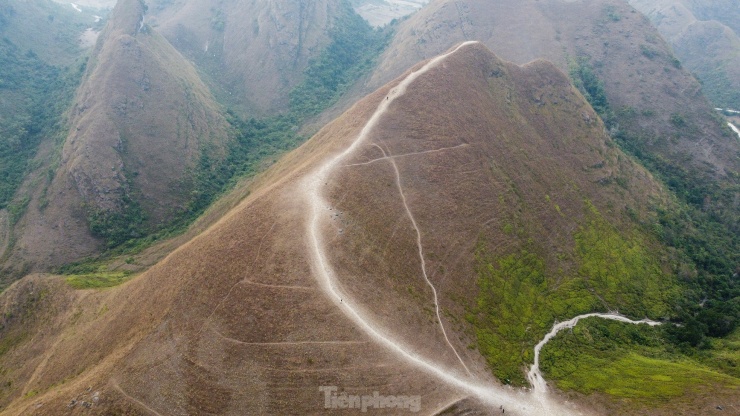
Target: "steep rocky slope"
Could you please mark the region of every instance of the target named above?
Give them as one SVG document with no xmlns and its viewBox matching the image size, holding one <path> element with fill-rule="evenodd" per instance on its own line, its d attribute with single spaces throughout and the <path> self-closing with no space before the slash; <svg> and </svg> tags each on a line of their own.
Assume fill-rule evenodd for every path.
<svg viewBox="0 0 740 416">
<path fill-rule="evenodd" d="M 343 15 L 351 11 L 346 2 L 338 0 L 302 1 L 285 0 L 230 2 L 215 3 L 203 0 L 191 0 L 165 1 L 155 0 L 150 2 L 150 12 L 146 21 L 158 30 L 183 54 L 193 60 L 210 81 L 219 99 L 249 115 L 271 115 L 274 111 L 287 109 L 288 94 L 300 81 L 311 59 L 317 57 L 329 43 L 329 31 Z"/>
<path fill-rule="evenodd" d="M 304 140 L 295 128 L 333 102 L 356 77 L 371 66 L 371 58 L 382 45 L 384 37 L 355 15 L 347 1 L 299 2 L 272 1 L 228 2 L 216 7 L 209 2 L 193 0 L 174 2 L 120 2 L 112 19 L 93 51 L 86 71 L 80 61 L 84 77 L 73 107 L 65 117 L 57 117 L 56 130 L 71 128 L 66 141 L 55 133 L 39 151 L 32 171 L 26 176 L 8 211 L 2 211 L 2 234 L 8 236 L 0 254 L 0 287 L 30 271 L 48 271 L 164 229 L 186 225 L 204 210 L 235 176 L 256 172 L 269 155 L 284 151 Z M 80 5 L 53 5 L 86 15 L 89 10 Z M 68 109 L 67 101 L 55 103 L 61 113 Z M 0 199 L 0 208 L 4 208 L 10 197 Z M 0 194 L 12 192 L 2 187 Z"/>
<path fill-rule="evenodd" d="M 0 264 L 6 260 L 9 249 L 17 240 L 13 229 L 30 201 L 28 172 L 46 170 L 38 167 L 49 163 L 48 153 L 60 140 L 67 128 L 64 115 L 70 105 L 84 70 L 84 59 L 89 50 L 81 44 L 80 37 L 87 32 L 93 33 L 105 24 L 105 12 L 91 10 L 77 11 L 69 4 L 58 4 L 49 0 L 20 1 L 12 0 L 0 4 L 0 121 L 0 233 L 3 237 L 0 246 Z M 0 271 L 0 286 L 7 286 L 6 275 Z"/>
<path fill-rule="evenodd" d="M 242 203 L 211 228 L 185 244 L 147 272 L 120 287 L 102 291 L 73 291 L 53 276 L 28 276 L 0 295 L 4 312 L 0 335 L 6 342 L 1 356 L 4 414 L 55 414 L 66 411 L 99 414 L 326 414 L 321 386 L 335 386 L 350 394 L 420 395 L 422 414 L 489 412 L 505 403 L 508 414 L 543 414 L 544 408 L 561 408 L 556 395 L 543 402 L 523 392 L 499 387 L 491 376 L 491 355 L 476 337 L 477 329 L 498 330 L 466 314 L 502 287 L 479 285 L 481 261 L 528 250 L 539 258 L 546 276 L 530 294 L 537 296 L 579 286 L 553 315 L 530 323 L 533 333 L 544 334 L 554 319 L 613 306 L 636 314 L 661 315 L 669 305 L 672 282 L 659 245 L 634 227 L 634 219 L 647 216 L 646 202 L 662 203 L 665 194 L 648 173 L 624 156 L 612 143 L 598 117 L 565 76 L 551 64 L 539 61 L 520 67 L 499 60 L 480 44 L 468 44 L 443 58 L 416 67 L 364 99 L 262 175 Z M 579 235 L 594 225 L 612 241 L 631 240 L 630 253 L 645 253 L 634 269 L 598 278 L 579 272 L 584 260 L 578 249 Z M 604 414 L 624 413 L 619 402 L 606 400 Z M 581 403 L 580 413 L 600 414 Z M 382 339 L 394 339 L 399 348 L 390 348 Z M 420 365 L 420 360 L 431 362 L 439 372 Z M 408 409 L 394 409 L 385 414 L 406 414 Z M 664 403 L 666 414 L 676 409 Z M 707 396 L 696 400 L 709 406 Z"/>
<path fill-rule="evenodd" d="M 229 138 L 229 127 L 216 103 L 192 66 L 160 35 L 143 23 L 144 3 L 137 0 L 119 2 L 88 63 L 86 73 L 69 116 L 70 131 L 57 157 L 48 149 L 45 164 L 26 180 L 31 195 L 26 212 L 13 229 L 16 241 L 7 264 L 21 270 L 45 269 L 72 261 L 97 252 L 101 244 L 99 235 L 111 240 L 130 237 L 122 234 L 139 226 L 155 227 L 171 220 L 174 215 L 187 209 L 199 162 L 206 156 L 216 160 L 223 157 L 224 147 Z"/>
<path fill-rule="evenodd" d="M 740 8 L 735 2 L 670 0 L 658 1 L 632 0 L 629 3 L 649 17 L 672 46 L 674 51 L 686 68 L 696 74 L 704 85 L 704 90 L 716 106 L 735 108 L 740 107 L 740 39 L 738 35 L 740 28 Z"/>
</svg>

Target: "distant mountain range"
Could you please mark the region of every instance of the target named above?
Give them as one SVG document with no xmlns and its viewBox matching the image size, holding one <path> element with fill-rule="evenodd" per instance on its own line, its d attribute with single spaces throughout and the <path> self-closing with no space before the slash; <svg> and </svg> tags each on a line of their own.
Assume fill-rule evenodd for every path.
<svg viewBox="0 0 740 416">
<path fill-rule="evenodd" d="M 650 18 L 662 34 L 670 43 L 680 61 L 702 81 L 705 93 L 716 105 L 724 107 L 740 108 L 740 8 L 735 1 L 686 1 L 676 0 L 652 1 L 630 0 L 631 4 Z"/>
</svg>

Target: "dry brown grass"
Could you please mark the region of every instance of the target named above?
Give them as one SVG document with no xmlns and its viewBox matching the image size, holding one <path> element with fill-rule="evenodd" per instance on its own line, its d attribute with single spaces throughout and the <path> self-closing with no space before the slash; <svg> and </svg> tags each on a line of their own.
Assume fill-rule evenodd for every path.
<svg viewBox="0 0 740 416">
<path fill-rule="evenodd" d="M 25 321 L 6 321 L 0 336 L 24 331 L 29 335 L 0 357 L 5 378 L 14 381 L 2 400 L 5 414 L 76 414 L 84 409 L 66 407 L 72 398 L 88 401 L 96 391 L 101 399 L 87 412 L 94 414 L 325 414 L 320 385 L 336 385 L 356 393 L 421 394 L 424 414 L 486 411 L 445 385 L 377 345 L 338 310 L 322 292 L 314 279 L 304 234 L 308 215 L 300 180 L 329 157 L 347 147 L 397 80 L 362 100 L 293 153 L 288 154 L 255 181 L 252 193 L 219 221 L 135 279 L 110 290 L 74 292 L 55 277 L 29 277 L 0 295 L 0 304 L 30 315 Z M 467 47 L 419 79 L 396 102 L 355 158 L 356 164 L 381 155 L 374 143 L 396 158 L 404 194 L 419 225 L 431 280 L 439 290 L 444 323 L 455 346 L 478 377 L 491 379 L 483 358 L 468 348 L 470 329 L 461 318 L 464 307 L 474 300 L 473 246 L 483 237 L 498 255 L 521 242 L 501 232 L 506 221 L 526 223 L 549 257 L 567 248 L 583 211 L 583 198 L 589 198 L 618 226 L 627 205 L 640 212 L 646 200 L 662 193 L 650 176 L 610 146 L 600 121 L 560 71 L 544 61 L 520 67 L 500 61 L 482 46 Z M 430 311 L 430 294 L 421 277 L 415 237 L 401 204 L 395 176 L 386 159 L 366 165 L 341 169 L 330 181 L 327 196 L 341 215 L 324 227 L 332 262 L 344 289 L 389 333 L 422 354 L 454 369 L 457 365 Z M 54 294 L 32 308 L 24 307 L 37 287 Z M 629 179 L 626 189 L 603 180 L 621 175 Z M 403 157 L 399 155 L 463 145 L 454 149 Z"/>
</svg>

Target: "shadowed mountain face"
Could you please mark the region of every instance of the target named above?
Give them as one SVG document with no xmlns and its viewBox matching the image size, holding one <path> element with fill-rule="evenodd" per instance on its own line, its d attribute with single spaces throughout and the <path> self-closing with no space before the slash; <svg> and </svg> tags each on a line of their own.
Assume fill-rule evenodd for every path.
<svg viewBox="0 0 740 416">
<path fill-rule="evenodd" d="M 62 149 L 58 169 L 49 168 L 49 178 L 41 180 L 33 191 L 28 210 L 15 229 L 17 239 L 10 263 L 29 269 L 57 266 L 97 252 L 101 248 L 98 239 L 92 235 L 90 229 L 103 234 L 126 226 L 122 222 L 148 223 L 155 226 L 169 221 L 173 216 L 187 208 L 198 162 L 206 152 L 214 159 L 222 157 L 225 143 L 229 140 L 228 125 L 221 115 L 221 110 L 197 75 L 195 69 L 162 37 L 143 24 L 144 4 L 137 0 L 119 2 L 91 57 L 70 116 L 71 129 Z"/>
<path fill-rule="evenodd" d="M 9 388 L 3 391 L 2 402 L 8 413 L 56 414 L 74 398 L 91 403 L 94 413 L 219 414 L 325 414 L 320 386 L 336 386 L 352 394 L 420 395 L 424 414 L 436 414 L 450 405 L 454 414 L 492 411 L 459 387 L 455 387 L 377 340 L 349 311 L 354 309 L 377 331 L 446 372 L 493 388 L 489 353 L 475 348 L 477 324 L 465 317 L 492 287 L 478 286 L 480 261 L 488 255 L 503 256 L 526 249 L 540 257 L 545 276 L 532 296 L 573 284 L 585 286 L 555 318 L 604 307 L 602 301 L 621 309 L 660 314 L 665 299 L 656 302 L 653 291 L 672 287 L 671 279 L 659 273 L 628 275 L 625 281 L 606 284 L 575 272 L 581 266 L 575 237 L 596 221 L 619 236 L 633 235 L 630 216 L 644 216 L 648 200 L 659 201 L 665 196 L 652 177 L 613 146 L 596 114 L 563 73 L 540 60 L 521 67 L 501 61 L 481 44 L 470 44 L 440 60 L 409 82 L 409 72 L 366 97 L 294 152 L 287 155 L 258 179 L 249 197 L 214 226 L 133 281 L 105 292 L 73 292 L 54 277 L 31 276 L 15 284 L 0 296 L 5 313 L 0 335 L 13 341 L 0 359 Z M 327 270 L 332 270 L 340 299 L 333 298 L 325 280 Z M 659 260 L 662 248 L 646 241 L 640 249 Z M 648 282 L 650 287 L 636 297 L 629 291 Z M 540 335 L 548 331 L 550 322 L 529 329 Z M 520 403 L 529 403 L 528 395 L 519 395 Z M 509 393 L 500 388 L 502 404 Z M 44 332 L 43 342 L 33 341 Z"/>
<path fill-rule="evenodd" d="M 732 140 L 712 114 L 712 106 L 702 97 L 700 85 L 687 71 L 680 68 L 669 48 L 647 19 L 624 2 L 619 0 L 577 1 L 549 0 L 543 1 L 483 0 L 450 1 L 440 0 L 430 4 L 402 23 L 392 43 L 382 58 L 368 86 L 372 89 L 394 77 L 414 62 L 434 55 L 463 40 L 481 40 L 502 58 L 521 64 L 540 58 L 550 60 L 565 72 L 570 71 L 572 62 L 581 57 L 603 83 L 606 99 L 615 113 L 615 120 L 619 127 L 637 139 L 640 147 L 676 165 L 689 166 L 708 178 L 731 178 L 738 169 L 738 142 Z"/>
<path fill-rule="evenodd" d="M 736 2 L 728 1 L 696 1 L 674 0 L 654 1 L 630 0 L 631 4 L 650 18 L 662 34 L 667 39 L 686 68 L 696 74 L 703 83 L 705 93 L 717 106 L 735 108 L 740 107 L 740 25 L 740 8 Z"/>
<path fill-rule="evenodd" d="M 161 33 L 183 54 L 193 60 L 211 82 L 219 99 L 251 115 L 267 114 L 287 108 L 289 91 L 298 84 L 310 60 L 318 55 L 329 42 L 328 32 L 341 14 L 352 10 L 341 0 L 300 1 L 290 0 L 252 0 L 240 2 L 229 1 L 216 4 L 207 0 L 189 0 L 165 1 L 155 0 L 150 3 L 150 13 L 146 20 Z"/>
</svg>

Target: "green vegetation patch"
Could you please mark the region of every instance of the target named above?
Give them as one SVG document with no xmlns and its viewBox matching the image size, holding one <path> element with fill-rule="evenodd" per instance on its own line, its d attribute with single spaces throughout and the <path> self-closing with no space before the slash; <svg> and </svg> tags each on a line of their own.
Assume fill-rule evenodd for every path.
<svg viewBox="0 0 740 416">
<path fill-rule="evenodd" d="M 665 328 L 652 328 L 646 325 L 634 325 L 592 318 L 580 322 L 575 328 L 559 335 L 543 348 L 541 358 L 541 367 L 546 378 L 555 382 L 558 388 L 568 391 L 572 390 L 586 394 L 598 392 L 607 394 L 634 404 L 653 405 L 683 396 L 695 389 L 705 389 L 709 386 L 728 386 L 740 389 L 740 379 L 704 365 L 696 360 L 671 350 L 671 345 L 666 343 L 664 335 Z"/>
<path fill-rule="evenodd" d="M 587 57 L 577 57 L 579 58 L 569 60 L 569 73 L 572 81 L 602 119 L 607 126 L 611 126 L 614 121 L 615 115 L 609 106 L 603 81 L 599 79 L 589 61 Z"/>
<path fill-rule="evenodd" d="M 712 338 L 710 341 L 711 347 L 698 352 L 695 356 L 698 360 L 706 365 L 719 370 L 740 380 L 740 329 L 736 329 L 732 334 L 723 338 Z"/>
<path fill-rule="evenodd" d="M 530 242 L 531 247 L 498 259 L 487 254 L 482 243 L 477 252 L 479 294 L 475 306 L 466 319 L 474 326 L 479 349 L 486 359 L 494 375 L 506 383 L 517 385 L 526 385 L 524 368 L 533 363 L 533 348 L 552 327 L 554 322 L 570 319 L 578 315 L 595 311 L 618 310 L 636 318 L 650 317 L 657 318 L 667 315 L 674 298 L 680 292 L 674 279 L 662 272 L 659 261 L 650 247 L 649 240 L 636 230 L 620 231 L 609 224 L 590 202 L 586 202 L 587 217 L 584 224 L 574 237 L 577 272 L 574 276 L 548 276 L 548 270 L 559 270 L 558 265 L 548 265 L 537 253 L 537 248 Z"/>
<path fill-rule="evenodd" d="M 638 118 L 628 112 L 615 113 L 609 105 L 602 82 L 597 76 L 587 58 L 582 57 L 571 61 L 570 75 L 575 84 L 603 119 L 616 143 L 626 152 L 632 155 L 665 184 L 676 198 L 667 205 L 654 207 L 657 221 L 642 224 L 642 228 L 656 236 L 663 244 L 677 250 L 672 255 L 684 292 L 680 305 L 672 311 L 672 319 L 684 323 L 669 336 L 681 348 L 708 347 L 708 337 L 722 337 L 732 333 L 740 321 L 740 287 L 737 276 L 740 271 L 740 212 L 737 208 L 736 198 L 740 190 L 740 173 L 730 171 L 724 180 L 714 179 L 713 174 L 692 166 L 687 159 L 670 160 L 652 147 L 652 143 L 668 143 L 670 138 L 648 137 L 632 132 L 631 124 Z M 669 121 L 679 134 L 696 129 L 689 117 L 681 114 L 672 114 Z M 651 109 L 641 112 L 646 117 L 655 115 Z M 733 138 L 728 131 L 728 140 Z M 665 154 L 674 152 L 666 150 Z"/>
<path fill-rule="evenodd" d="M 478 343 L 478 348 L 487 361 L 494 375 L 507 384 L 526 385 L 524 368 L 533 363 L 533 348 L 549 330 L 555 320 L 592 311 L 599 305 L 582 280 L 572 279 L 559 286 L 545 276 L 545 265 L 540 257 L 525 250 L 497 260 L 491 259 L 480 248 L 477 255 L 479 295 L 474 311 L 467 316 L 468 321 L 474 325 Z"/>
<path fill-rule="evenodd" d="M 136 200 L 125 194 L 121 201 L 121 208 L 119 212 L 113 212 L 102 210 L 89 210 L 87 217 L 89 227 L 93 235 L 103 238 L 110 249 L 142 236 L 142 229 L 146 219 L 142 209 Z"/>
<path fill-rule="evenodd" d="M 65 278 L 67 284 L 76 289 L 94 289 L 107 288 L 117 286 L 125 282 L 131 278 L 131 273 L 123 271 L 107 272 L 102 271 L 93 274 L 71 275 Z"/>
<path fill-rule="evenodd" d="M 4 37 L 0 42 L 0 209 L 5 208 L 13 198 L 28 169 L 29 161 L 34 157 L 39 144 L 45 138 L 58 136 L 63 130 L 63 113 L 71 101 L 74 89 L 79 81 L 84 66 L 71 70 L 64 70 L 45 64 L 34 52 L 24 52 Z"/>
<path fill-rule="evenodd" d="M 113 287 L 121 284 L 129 280 L 133 277 L 133 273 L 125 270 L 113 270 L 107 265 L 105 260 L 100 260 L 96 261 L 85 261 L 66 265 L 59 270 L 59 273 L 65 276 L 66 283 L 76 289 L 97 289 Z"/>
<path fill-rule="evenodd" d="M 363 18 L 356 14 L 349 3 L 343 2 L 339 16 L 329 32 L 330 44 L 319 56 L 311 61 L 304 73 L 305 79 L 290 94 L 291 115 L 299 120 L 319 113 L 330 106 L 358 79 L 369 71 L 375 64 L 376 57 L 385 49 L 393 33 L 391 30 L 373 29 Z"/>
<path fill-rule="evenodd" d="M 675 279 L 664 273 L 655 254 L 656 247 L 651 247 L 651 242 L 635 230 L 628 230 L 620 233 L 617 229 L 607 222 L 591 203 L 586 202 L 588 212 L 586 223 L 575 236 L 576 244 L 576 252 L 579 264 L 578 274 L 609 306 L 631 316 L 658 319 L 669 315 L 671 308 L 681 294 Z"/>
</svg>

